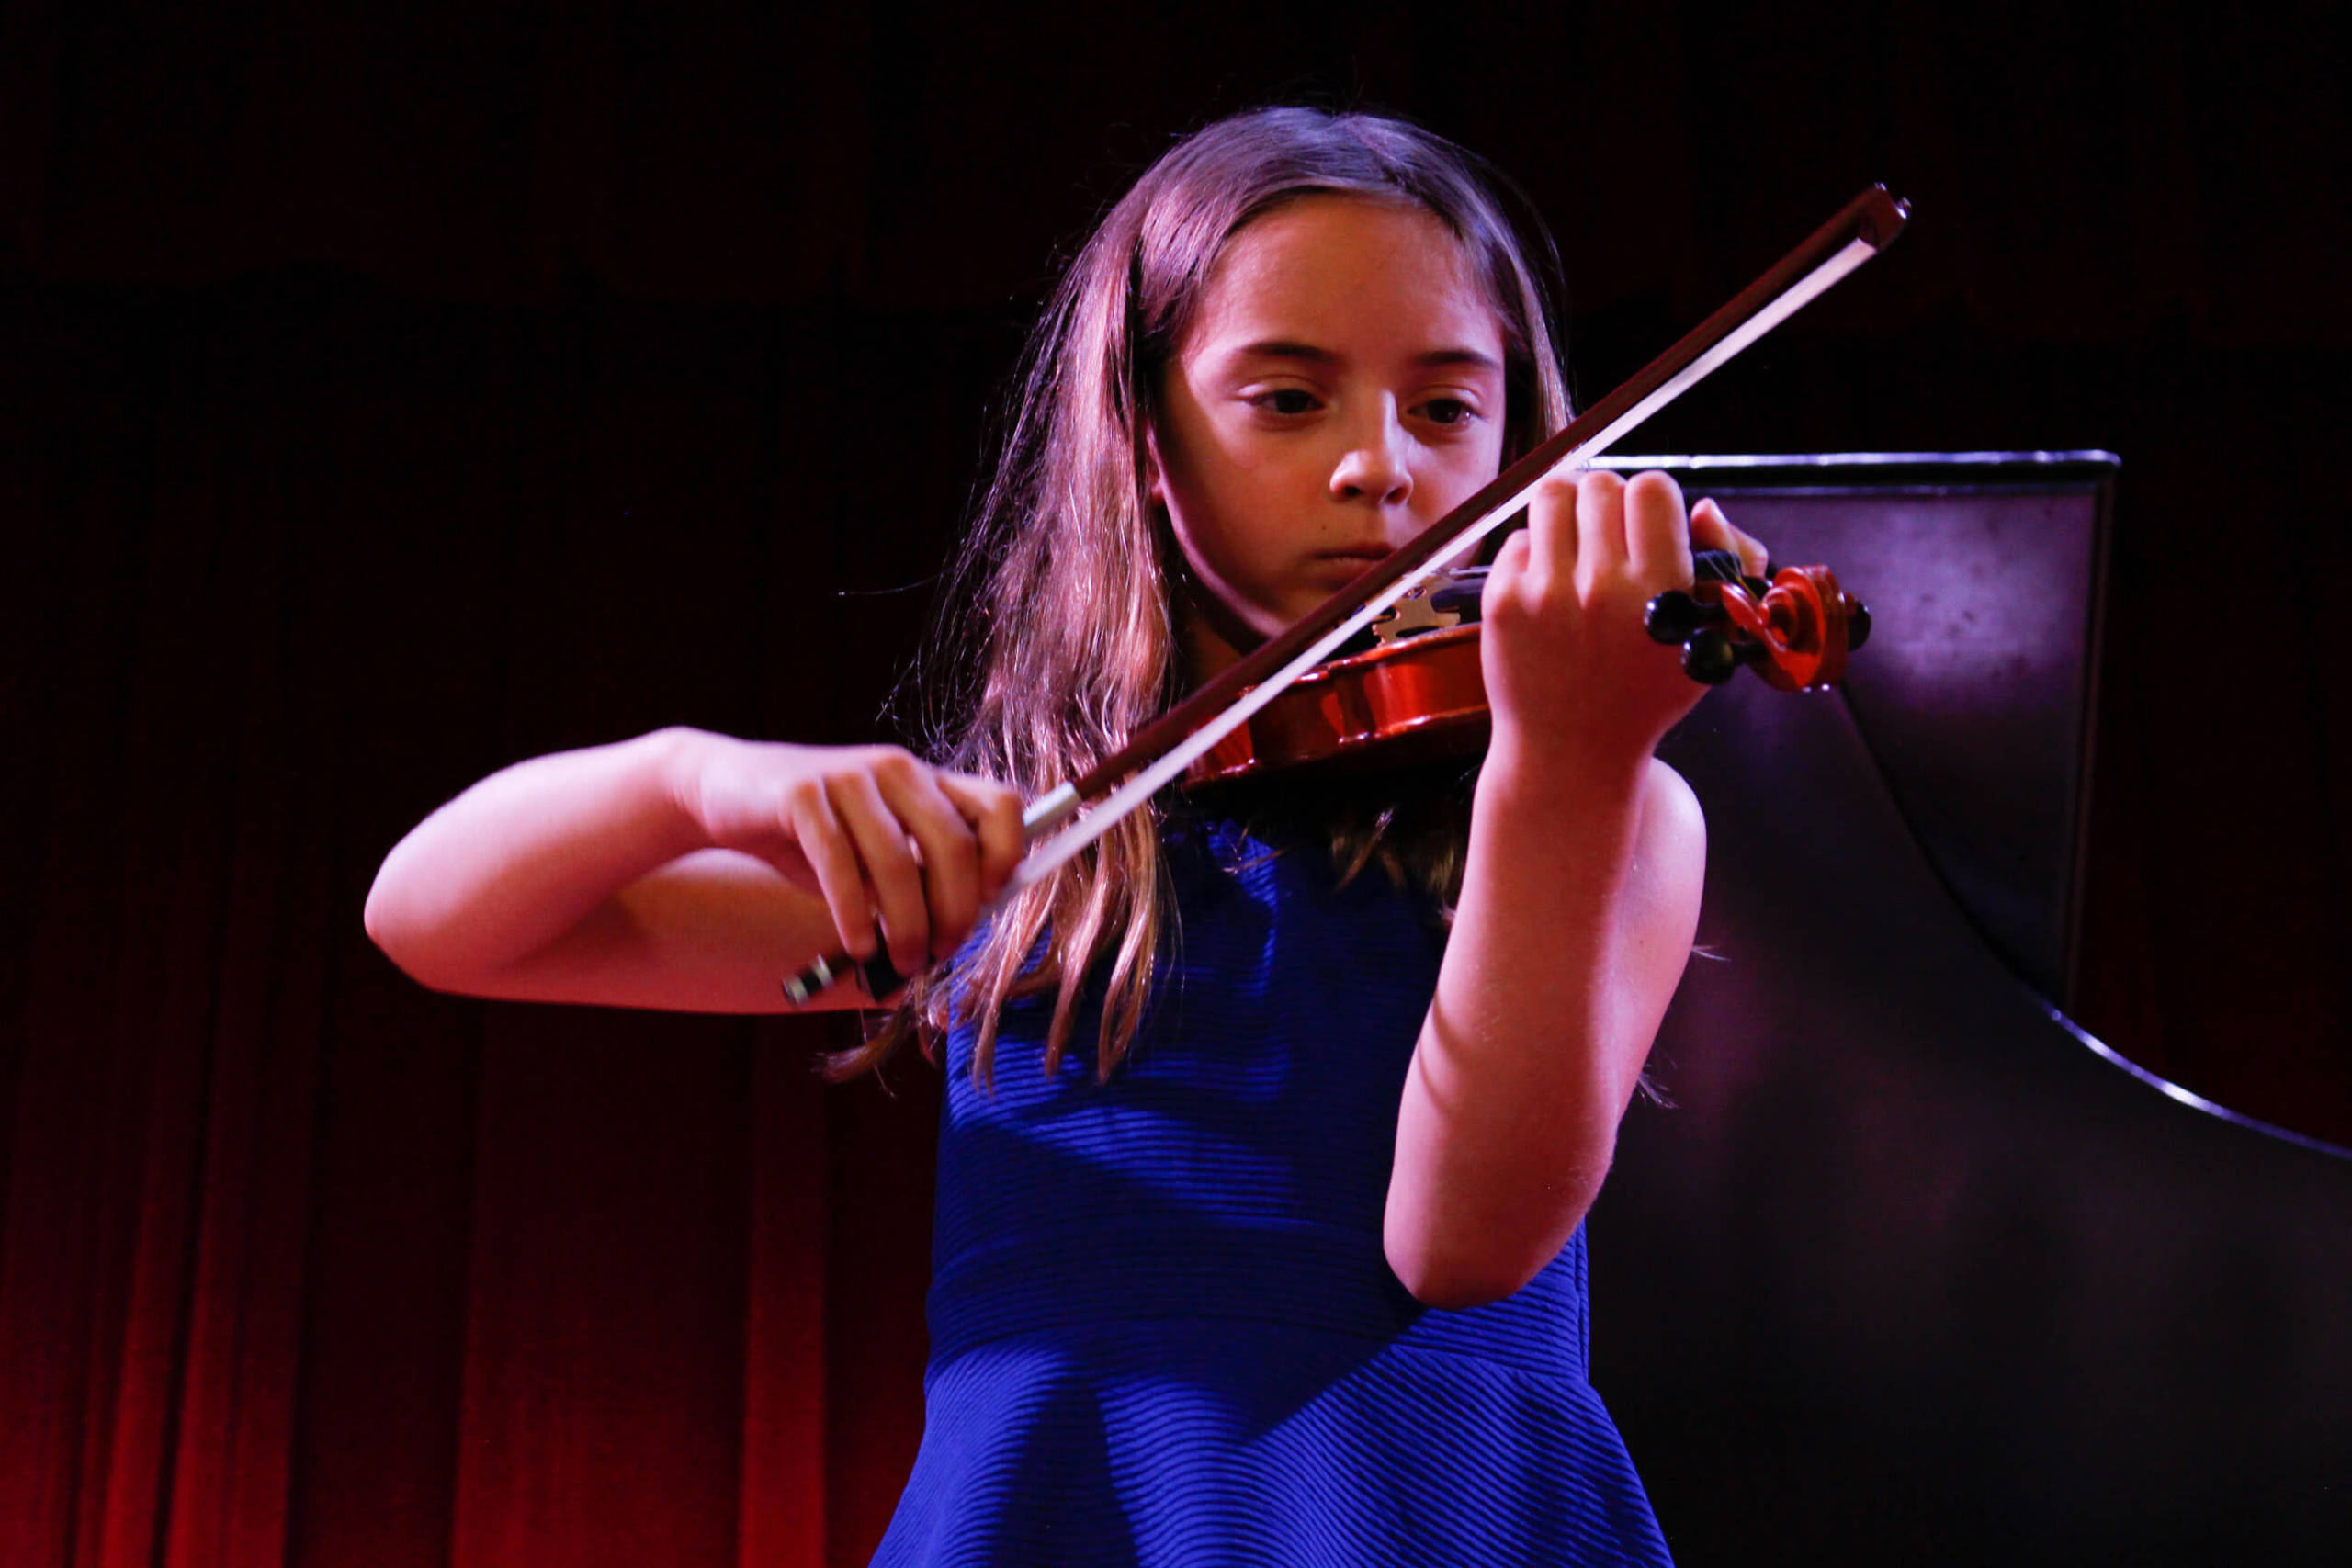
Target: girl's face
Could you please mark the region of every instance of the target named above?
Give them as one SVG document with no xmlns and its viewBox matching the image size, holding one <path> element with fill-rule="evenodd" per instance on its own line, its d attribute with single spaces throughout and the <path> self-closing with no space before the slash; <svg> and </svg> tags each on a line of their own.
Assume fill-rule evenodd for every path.
<svg viewBox="0 0 2352 1568">
<path fill-rule="evenodd" d="M 1506 417 L 1503 334 L 1463 247 L 1441 220 L 1421 208 L 1340 195 L 1300 198 L 1261 218 L 1231 238 L 1213 269 L 1163 389 L 1163 412 L 1151 434 L 1150 498 L 1165 509 L 1198 589 L 1180 609 L 1180 632 L 1194 679 L 1204 679 L 1311 610 L 1366 567 L 1453 509 L 1498 472 Z"/>
</svg>

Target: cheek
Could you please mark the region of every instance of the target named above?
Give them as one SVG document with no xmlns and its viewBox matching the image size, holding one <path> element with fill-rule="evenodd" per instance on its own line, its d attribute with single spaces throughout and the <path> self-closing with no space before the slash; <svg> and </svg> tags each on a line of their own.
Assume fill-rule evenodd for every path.
<svg viewBox="0 0 2352 1568">
<path fill-rule="evenodd" d="M 1213 509 L 1224 472 L 1231 467 L 1231 457 L 1214 424 L 1188 387 L 1178 387 L 1154 434 L 1153 452 L 1157 469 L 1156 492 L 1175 519 L 1197 528 L 1201 518 Z"/>
<path fill-rule="evenodd" d="M 1295 462 L 1285 463 L 1281 457 L 1252 449 L 1247 442 L 1219 442 L 1213 434 L 1189 442 L 1181 459 L 1165 472 L 1160 489 L 1173 526 L 1189 549 L 1249 555 L 1277 526 L 1276 520 L 1295 509 L 1295 494 L 1301 485 Z"/>
<path fill-rule="evenodd" d="M 1483 434 L 1483 438 L 1447 452 L 1433 469 L 1434 488 L 1442 491 L 1440 515 L 1464 502 L 1498 476 L 1502 468 L 1503 434 L 1498 427 Z"/>
<path fill-rule="evenodd" d="M 1261 540 L 1249 524 L 1250 510 L 1245 502 L 1238 504 L 1215 493 L 1214 488 L 1195 484 L 1171 491 L 1169 516 L 1172 534 L 1194 575 L 1224 582 L 1247 582 L 1254 576 L 1263 552 Z"/>
</svg>

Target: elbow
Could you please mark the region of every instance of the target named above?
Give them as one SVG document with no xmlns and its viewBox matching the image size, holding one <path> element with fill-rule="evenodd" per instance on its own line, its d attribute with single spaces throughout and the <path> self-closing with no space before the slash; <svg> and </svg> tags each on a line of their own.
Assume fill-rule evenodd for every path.
<svg viewBox="0 0 2352 1568">
<path fill-rule="evenodd" d="M 1445 1212 L 1423 1195 L 1392 1186 L 1383 1235 L 1384 1250 L 1389 1268 L 1405 1289 L 1424 1306 L 1455 1312 L 1488 1304 L 1516 1293 L 1550 1265 L 1574 1235 L 1599 1192 L 1600 1180 L 1573 1179 L 1552 1190 L 1557 1202 L 1533 1202 L 1524 1196 L 1482 1213 Z"/>
<path fill-rule="evenodd" d="M 383 877 L 379 875 L 363 908 L 363 926 L 371 942 L 401 972 L 428 987 L 439 988 L 424 971 L 414 933 L 401 919 L 397 899 L 387 894 Z"/>
<path fill-rule="evenodd" d="M 1401 1263 L 1392 1255 L 1389 1264 L 1407 1291 L 1423 1306 L 1444 1311 L 1464 1311 L 1488 1304 L 1510 1296 L 1532 1280 L 1538 1269 L 1497 1271 L 1456 1265 L 1440 1266 L 1419 1261 Z"/>
<path fill-rule="evenodd" d="M 429 931 L 416 917 L 408 899 L 404 898 L 389 862 L 370 888 L 362 911 L 363 926 L 369 939 L 387 958 L 408 977 L 435 991 L 455 991 L 462 988 L 435 963 Z"/>
<path fill-rule="evenodd" d="M 401 954 L 405 942 L 405 934 L 399 916 L 397 897 L 388 888 L 388 877 L 380 869 L 365 900 L 362 914 L 363 926 L 370 941 L 396 964 L 406 970 Z"/>
<path fill-rule="evenodd" d="M 1440 1237 L 1405 1235 L 1392 1224 L 1384 1239 L 1387 1263 L 1402 1285 L 1420 1304 L 1439 1310 L 1462 1311 L 1498 1302 L 1523 1288 L 1556 1256 L 1566 1238 L 1545 1238 L 1532 1245 L 1490 1235 L 1470 1245 L 1440 1245 Z"/>
</svg>

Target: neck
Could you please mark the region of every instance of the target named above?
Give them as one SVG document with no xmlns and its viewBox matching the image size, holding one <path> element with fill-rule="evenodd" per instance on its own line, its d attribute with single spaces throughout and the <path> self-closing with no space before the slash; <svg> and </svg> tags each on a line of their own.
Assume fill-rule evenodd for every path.
<svg viewBox="0 0 2352 1568">
<path fill-rule="evenodd" d="M 1195 689 L 1221 673 L 1266 640 L 1224 605 L 1194 589 L 1185 592 L 1177 615 L 1177 641 L 1184 663 L 1187 689 Z"/>
</svg>

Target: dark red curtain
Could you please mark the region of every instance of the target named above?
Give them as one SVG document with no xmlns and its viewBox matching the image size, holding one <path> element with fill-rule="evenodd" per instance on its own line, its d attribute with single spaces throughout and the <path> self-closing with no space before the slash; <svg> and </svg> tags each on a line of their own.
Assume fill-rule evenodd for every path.
<svg viewBox="0 0 2352 1568">
<path fill-rule="evenodd" d="M 22 404 L 12 506 L 23 600 L 12 625 L 13 712 L 10 1121 L 0 1301 L 7 1371 L 0 1555 L 6 1562 L 429 1562 L 817 1561 L 871 1546 L 917 1430 L 931 1077 L 825 1093 L 809 1069 L 829 1026 L 481 1006 L 427 995 L 389 970 L 353 926 L 376 857 L 421 807 L 503 758 L 669 721 L 824 736 L 871 712 L 903 647 L 822 585 L 880 581 L 904 547 L 843 516 L 891 498 L 779 479 L 777 426 L 799 334 L 837 330 L 771 310 L 688 313 L 603 301 L 484 315 L 295 271 L 146 297 L 20 283 L 17 341 L 58 378 Z M 659 343 L 707 334 L 714 363 L 665 365 Z M 831 380 L 845 405 L 888 394 L 869 377 Z M 947 516 L 949 495 L 904 499 Z"/>
<path fill-rule="evenodd" d="M 1655 451 L 2107 446 L 2123 457 L 2088 891 L 2084 1012 L 2150 1066 L 2240 1108 L 2352 1140 L 2341 663 L 2327 595 L 2352 310 L 2344 290 L 2346 113 L 2318 6 L 2209 24 L 2201 10 L 1770 8 L 1728 28 L 1668 7 L 1192 7 L 1168 21 L 866 5 L 803 17 L 746 7 L 165 8 L 128 3 L 17 6 L 0 17 L 0 1562 L 77 1565 L 862 1563 L 882 1529 L 918 1435 L 933 1072 L 823 1090 L 811 1064 L 842 1027 L 481 1005 L 422 993 L 366 945 L 357 908 L 383 850 L 442 797 L 512 759 L 673 723 L 827 741 L 873 738 L 985 447 L 984 412 L 1063 241 L 1174 130 L 1269 96 L 1363 97 L 1415 114 L 1513 169 L 1562 231 L 1579 382 L 1605 388 L 1871 177 L 1919 202 L 1902 248 L 1643 439 Z"/>
</svg>

